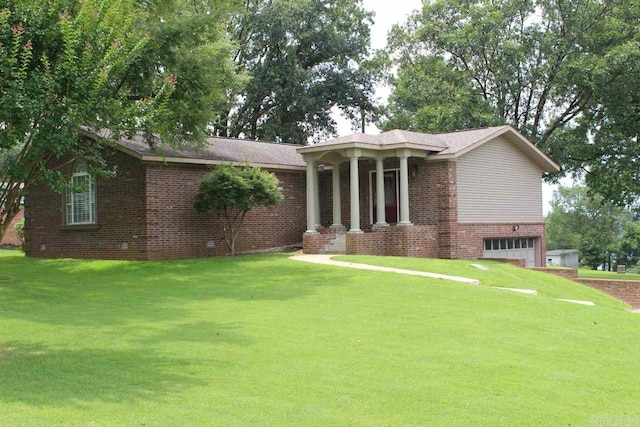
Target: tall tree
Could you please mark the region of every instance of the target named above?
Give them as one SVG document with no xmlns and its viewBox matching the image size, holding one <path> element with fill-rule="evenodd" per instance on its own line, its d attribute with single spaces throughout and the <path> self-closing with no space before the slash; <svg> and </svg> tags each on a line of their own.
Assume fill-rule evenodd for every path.
<svg viewBox="0 0 640 427">
<path fill-rule="evenodd" d="M 560 186 L 554 195 L 551 211 L 546 219 L 547 227 L 547 249 L 565 249 L 578 248 L 583 263 L 594 268 L 601 264 L 606 264 L 610 267 L 612 262 L 619 250 L 619 241 L 624 225 L 631 220 L 631 213 L 626 209 L 607 202 L 599 195 L 591 196 L 584 185 L 577 185 L 573 187 Z"/>
<path fill-rule="evenodd" d="M 217 125 L 217 132 L 221 135 L 273 140 L 304 144 L 311 138 L 335 133 L 335 123 L 331 116 L 331 109 L 336 106 L 352 119 L 368 118 L 374 109 L 372 81 L 375 75 L 371 67 L 358 65 L 369 55 L 369 28 L 372 22 L 372 14 L 362 8 L 361 0 L 259 0 L 246 2 L 246 11 L 231 22 L 229 31 L 237 47 L 234 57 L 238 72 L 250 74 L 251 80 L 241 91 L 230 91 L 228 112 Z"/>
<path fill-rule="evenodd" d="M 108 130 L 109 134 L 144 132 L 149 136 L 156 132 L 168 143 L 203 140 L 207 126 L 216 116 L 215 104 L 224 101 L 228 79 L 237 80 L 229 58 L 230 46 L 226 40 L 224 25 L 228 19 L 227 1 L 152 0 L 144 2 L 132 0 L 8 0 L 0 11 L 0 162 L 5 165 L 0 170 L 0 239 L 19 208 L 20 201 L 34 183 L 44 179 L 57 191 L 68 185 L 57 167 L 52 167 L 51 160 L 85 158 L 93 173 L 106 176 L 111 173 L 100 154 L 105 141 L 98 139 L 80 139 L 81 129 Z"/>
<path fill-rule="evenodd" d="M 393 94 L 390 101 L 389 121 L 394 121 L 399 110 L 404 118 L 425 109 L 427 104 L 436 105 L 423 121 L 416 119 L 412 126 L 419 129 L 450 130 L 462 123 L 492 123 L 478 99 L 484 101 L 502 122 L 515 126 L 562 165 L 565 171 L 582 172 L 596 161 L 609 164 L 590 143 L 589 134 L 597 133 L 599 129 L 592 117 L 599 113 L 604 121 L 611 119 L 617 92 L 630 85 L 631 78 L 627 72 L 631 64 L 637 64 L 640 31 L 638 2 L 631 0 L 582 0 L 574 1 L 518 0 L 478 1 L 466 0 L 425 1 L 422 10 L 413 14 L 406 25 L 393 29 L 387 53 L 399 68 L 399 77 L 392 81 Z M 466 82 L 438 99 L 429 92 L 414 107 L 407 103 L 403 87 L 409 80 L 426 81 L 442 90 L 463 77 Z M 452 120 L 437 125 L 437 116 L 467 115 L 465 120 Z M 428 62 L 423 58 L 438 58 L 448 66 L 444 69 Z M 455 105 L 475 100 L 472 106 L 459 111 Z"/>
</svg>

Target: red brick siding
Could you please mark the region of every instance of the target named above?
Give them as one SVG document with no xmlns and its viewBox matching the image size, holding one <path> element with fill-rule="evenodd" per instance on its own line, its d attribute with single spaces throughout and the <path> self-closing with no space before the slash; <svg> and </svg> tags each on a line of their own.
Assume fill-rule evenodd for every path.
<svg viewBox="0 0 640 427">
<path fill-rule="evenodd" d="M 640 281 L 605 279 L 577 279 L 576 281 L 599 290 L 628 303 L 635 308 L 640 308 Z"/>
<path fill-rule="evenodd" d="M 54 257 L 143 260 L 147 258 L 145 234 L 146 213 L 144 208 L 145 190 L 145 178 L 144 169 L 137 159 L 115 150 L 107 150 L 104 155 L 108 165 L 117 167 L 116 177 L 110 178 L 96 178 L 96 215 L 99 228 L 95 230 L 70 230 L 62 227 L 65 223 L 65 208 L 64 195 L 53 191 L 44 183 L 39 183 L 30 189 L 25 202 L 25 250 L 28 256 L 39 257 Z M 128 244 L 128 249 L 120 249 L 123 243 Z M 71 168 L 66 168 L 64 172 L 69 175 Z M 42 244 L 47 249 L 41 250 Z"/>
<path fill-rule="evenodd" d="M 193 207 L 199 182 L 210 170 L 206 167 L 181 165 L 143 164 L 137 159 L 115 150 L 105 153 L 108 164 L 117 167 L 116 176 L 110 179 L 96 178 L 96 190 L 97 230 L 70 230 L 64 226 L 64 196 L 53 191 L 44 183 L 33 186 L 26 199 L 25 249 L 28 256 L 141 260 L 154 259 L 200 257 L 228 253 L 222 238 L 221 226 L 212 214 L 198 214 Z M 303 172 L 277 172 L 285 198 L 279 206 L 271 208 L 256 208 L 248 214 L 236 248 L 238 252 L 261 250 L 300 243 L 306 220 L 305 178 Z M 207 248 L 207 242 L 215 242 L 215 248 Z M 123 242 L 129 246 L 122 250 Z"/>
<path fill-rule="evenodd" d="M 22 241 L 15 230 L 15 225 L 19 222 L 24 219 L 24 211 L 25 210 L 21 209 L 11 222 L 2 239 L 0 242 L 0 247 L 17 247 L 22 245 Z"/>
<path fill-rule="evenodd" d="M 146 168 L 147 192 L 147 228 L 149 259 L 185 258 L 227 254 L 228 250 L 223 239 L 222 226 L 213 213 L 197 213 L 194 208 L 195 198 L 200 180 L 209 173 L 210 168 L 201 166 L 149 164 Z M 302 240 L 302 234 L 306 228 L 306 197 L 304 172 L 277 172 L 284 195 L 282 203 L 274 207 L 255 207 L 247 215 L 235 248 L 238 253 L 299 244 Z M 208 247 L 209 242 L 215 242 L 215 248 Z"/>
</svg>

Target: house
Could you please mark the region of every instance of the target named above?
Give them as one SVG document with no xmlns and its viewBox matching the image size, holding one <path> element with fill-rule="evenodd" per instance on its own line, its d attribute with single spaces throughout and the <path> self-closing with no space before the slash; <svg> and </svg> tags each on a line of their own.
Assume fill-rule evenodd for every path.
<svg viewBox="0 0 640 427">
<path fill-rule="evenodd" d="M 221 225 L 215 215 L 195 212 L 194 204 L 199 182 L 209 173 L 212 166 L 223 163 L 243 165 L 248 162 L 275 173 L 286 196 L 280 205 L 270 208 L 255 207 L 247 216 L 236 247 L 238 252 L 248 252 L 299 245 L 305 228 L 305 164 L 293 145 L 220 138 L 210 138 L 203 150 L 175 149 L 164 147 L 150 148 L 142 138 L 117 140 L 103 153 L 108 165 L 117 169 L 113 178 L 92 177 L 81 161 L 70 162 L 62 172 L 77 184 L 85 183 L 87 190 L 81 193 L 58 194 L 43 183 L 31 188 L 26 198 L 25 251 L 28 256 L 144 260 L 202 257 L 226 254 Z M 68 163 L 68 159 L 61 159 L 60 164 Z"/>
<path fill-rule="evenodd" d="M 546 257 L 547 265 L 552 266 L 556 266 L 572 268 L 577 268 L 579 264 L 579 251 L 575 249 L 568 249 L 564 250 L 552 250 L 546 252 Z"/>
<path fill-rule="evenodd" d="M 543 220 L 541 179 L 544 172 L 557 172 L 559 167 L 510 125 L 440 134 L 426 134 L 395 130 L 376 135 L 354 134 L 315 145 L 298 148 L 307 165 L 307 199 L 307 230 L 304 236 L 304 252 L 309 253 L 329 252 L 440 258 L 523 258 L 527 266 L 545 266 L 545 225 Z"/>
<path fill-rule="evenodd" d="M 510 126 L 503 126 L 441 134 L 424 134 L 397 130 L 375 135 L 356 134 L 305 147 L 283 144 L 211 137 L 204 149 L 174 149 L 157 144 L 150 148 L 141 138 L 117 140 L 105 153 L 108 164 L 117 168 L 115 177 L 108 179 L 91 176 L 81 161 L 59 160 L 68 179 L 87 188 L 81 193 L 57 194 L 42 183 L 31 189 L 26 200 L 25 249 L 29 256 L 128 259 L 145 260 L 210 256 L 226 253 L 219 222 L 213 215 L 195 212 L 193 206 L 199 182 L 215 164 L 226 163 L 242 165 L 248 162 L 275 173 L 283 186 L 284 199 L 280 206 L 251 210 L 237 245 L 240 253 L 297 245 L 302 239 L 305 253 L 347 253 L 452 258 L 522 258 L 529 265 L 544 265 L 545 227 L 542 215 L 541 177 L 543 173 L 558 171 L 558 166 Z"/>
<path fill-rule="evenodd" d="M 22 241 L 16 232 L 15 227 L 18 223 L 24 219 L 24 211 L 22 208 L 17 215 L 13 219 L 9 225 L 7 230 L 3 236 L 0 242 L 0 248 L 13 248 L 18 247 L 22 245 Z"/>
</svg>

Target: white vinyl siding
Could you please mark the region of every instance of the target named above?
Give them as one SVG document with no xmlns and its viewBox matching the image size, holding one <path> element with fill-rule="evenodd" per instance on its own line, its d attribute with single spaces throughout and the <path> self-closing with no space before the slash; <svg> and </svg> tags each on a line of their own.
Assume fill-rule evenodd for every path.
<svg viewBox="0 0 640 427">
<path fill-rule="evenodd" d="M 542 170 L 535 162 L 504 137 L 500 136 L 461 156 L 457 161 L 457 186 L 458 222 L 464 223 L 483 222 L 543 222 L 542 201 Z"/>
</svg>

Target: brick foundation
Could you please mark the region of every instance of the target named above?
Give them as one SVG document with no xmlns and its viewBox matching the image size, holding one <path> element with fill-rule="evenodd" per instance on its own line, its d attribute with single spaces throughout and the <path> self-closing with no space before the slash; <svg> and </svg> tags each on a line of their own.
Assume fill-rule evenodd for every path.
<svg viewBox="0 0 640 427">
<path fill-rule="evenodd" d="M 606 293 L 616 298 L 626 302 L 635 308 L 640 308 L 640 281 L 605 279 L 576 279 L 576 281 Z"/>
</svg>

